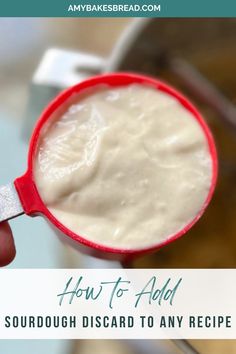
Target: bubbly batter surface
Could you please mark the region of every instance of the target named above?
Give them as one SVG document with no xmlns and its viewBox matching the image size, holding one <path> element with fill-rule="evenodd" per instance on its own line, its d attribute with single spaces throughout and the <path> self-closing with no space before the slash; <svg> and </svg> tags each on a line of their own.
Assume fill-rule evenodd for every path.
<svg viewBox="0 0 236 354">
<path fill-rule="evenodd" d="M 151 87 L 140 85 L 131 85 L 117 88 L 101 87 L 77 100 L 64 113 L 53 118 L 50 124 L 42 131 L 34 165 L 34 175 L 36 184 L 42 199 L 52 213 L 59 221 L 77 234 L 97 243 L 116 248 L 131 249 L 142 248 L 156 244 L 168 238 L 179 231 L 195 217 L 205 202 L 209 191 L 212 174 L 212 163 L 206 138 L 202 129 L 192 114 L 185 109 L 175 98 Z"/>
</svg>

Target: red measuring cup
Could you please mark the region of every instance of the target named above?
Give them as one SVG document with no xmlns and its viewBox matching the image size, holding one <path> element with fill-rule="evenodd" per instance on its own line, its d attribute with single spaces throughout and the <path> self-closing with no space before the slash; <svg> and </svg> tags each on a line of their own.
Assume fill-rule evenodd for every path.
<svg viewBox="0 0 236 354">
<path fill-rule="evenodd" d="M 39 118 L 31 138 L 30 143 L 28 157 L 28 167 L 25 174 L 14 181 L 14 185 L 8 185 L 0 188 L 0 209 L 1 213 L 0 217 L 1 221 L 12 218 L 24 213 L 30 216 L 42 215 L 48 220 L 65 239 L 81 250 L 92 255 L 110 259 L 122 259 L 156 250 L 166 245 L 182 236 L 194 225 L 204 212 L 212 197 L 216 184 L 218 169 L 217 155 L 214 140 L 208 127 L 201 115 L 193 105 L 180 93 L 165 83 L 152 78 L 131 73 L 111 73 L 90 78 L 74 86 L 67 89 L 60 94 L 48 105 Z M 152 246 L 138 249 L 121 249 L 107 246 L 91 241 L 84 236 L 76 234 L 66 227 L 58 220 L 54 217 L 42 200 L 38 191 L 34 178 L 33 168 L 37 145 L 41 130 L 54 113 L 66 106 L 72 97 L 77 97 L 87 89 L 94 89 L 98 85 L 105 85 L 108 87 L 116 87 L 129 85 L 131 84 L 141 84 L 150 86 L 167 94 L 178 100 L 185 109 L 191 113 L 193 117 L 199 124 L 207 140 L 212 163 L 212 177 L 210 187 L 206 198 L 199 213 L 186 225 L 179 231 L 164 241 L 158 242 Z"/>
</svg>

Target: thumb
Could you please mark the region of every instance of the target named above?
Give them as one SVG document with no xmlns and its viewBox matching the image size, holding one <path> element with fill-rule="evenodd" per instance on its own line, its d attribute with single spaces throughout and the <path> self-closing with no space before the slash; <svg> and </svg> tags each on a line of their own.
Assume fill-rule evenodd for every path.
<svg viewBox="0 0 236 354">
<path fill-rule="evenodd" d="M 5 266 L 12 262 L 15 257 L 16 251 L 12 232 L 10 227 L 8 223 L 6 222 L 2 222 L 4 223 L 0 223 L 0 267 Z"/>
</svg>

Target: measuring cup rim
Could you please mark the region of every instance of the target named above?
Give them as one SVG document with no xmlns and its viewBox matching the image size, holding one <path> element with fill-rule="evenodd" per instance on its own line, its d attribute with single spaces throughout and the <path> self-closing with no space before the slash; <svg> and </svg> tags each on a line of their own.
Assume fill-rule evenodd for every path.
<svg viewBox="0 0 236 354">
<path fill-rule="evenodd" d="M 24 177 L 28 184 L 32 184 L 33 192 L 31 190 L 31 197 L 25 191 L 25 196 L 22 195 L 23 202 L 27 203 L 25 199 L 29 198 L 28 206 L 25 204 L 26 213 L 30 215 L 38 213 L 42 214 L 57 228 L 62 232 L 74 240 L 94 249 L 98 250 L 104 253 L 115 253 L 131 255 L 140 254 L 156 250 L 168 244 L 184 235 L 201 217 L 208 205 L 213 195 L 216 184 L 218 172 L 218 161 L 215 143 L 210 129 L 200 113 L 192 104 L 188 99 L 168 84 L 158 79 L 155 79 L 150 77 L 129 72 L 114 73 L 104 74 L 89 78 L 65 90 L 61 93 L 52 101 L 47 106 L 39 118 L 34 130 L 30 141 L 28 157 L 28 168 Z M 76 234 L 62 224 L 59 220 L 55 218 L 43 202 L 41 198 L 34 180 L 34 173 L 33 171 L 34 159 L 41 130 L 52 115 L 57 109 L 67 102 L 72 95 L 78 95 L 90 88 L 95 88 L 100 85 L 105 85 L 108 87 L 116 87 L 129 85 L 131 84 L 141 84 L 152 87 L 163 92 L 170 95 L 179 101 L 193 116 L 201 127 L 207 140 L 212 163 L 212 175 L 211 184 L 206 198 L 200 210 L 194 218 L 178 232 L 170 236 L 162 242 L 158 242 L 149 246 L 129 249 L 119 248 L 103 245 L 90 240 L 83 236 Z"/>
</svg>

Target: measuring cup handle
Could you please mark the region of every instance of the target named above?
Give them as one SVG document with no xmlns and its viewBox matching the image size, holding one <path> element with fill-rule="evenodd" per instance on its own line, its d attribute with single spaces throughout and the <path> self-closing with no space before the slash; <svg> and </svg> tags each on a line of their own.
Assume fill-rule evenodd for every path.
<svg viewBox="0 0 236 354">
<path fill-rule="evenodd" d="M 18 194 L 23 210 L 23 212 L 27 214 L 28 215 L 33 216 L 39 214 L 44 213 L 45 207 L 38 193 L 37 189 L 30 173 L 31 172 L 26 172 L 24 175 L 18 178 L 14 181 L 15 188 Z"/>
<path fill-rule="evenodd" d="M 0 222 L 2 222 L 11 219 L 20 215 L 24 213 L 24 210 L 21 203 L 17 192 L 13 183 L 11 183 L 4 185 L 0 186 Z"/>
</svg>

